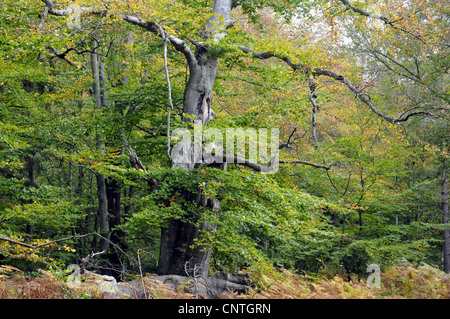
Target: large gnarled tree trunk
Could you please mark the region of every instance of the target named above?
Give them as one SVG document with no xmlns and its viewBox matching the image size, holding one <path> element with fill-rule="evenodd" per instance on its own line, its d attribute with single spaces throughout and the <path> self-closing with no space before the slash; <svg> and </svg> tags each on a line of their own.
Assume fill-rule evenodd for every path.
<svg viewBox="0 0 450 319">
<path fill-rule="evenodd" d="M 200 266 L 201 275 L 207 277 L 211 253 L 210 247 L 196 246 L 196 241 L 202 232 L 210 232 L 217 226 L 212 222 L 201 221 L 202 216 L 195 213 L 188 217 L 189 223 L 175 218 L 170 220 L 168 227 L 162 228 L 161 237 L 160 254 L 157 273 L 161 275 L 168 274 L 186 275 L 186 265 L 196 265 Z M 189 63 L 190 76 L 184 95 L 184 104 L 183 113 L 190 116 L 184 118 L 185 122 L 200 121 L 204 126 L 213 119 L 214 115 L 212 108 L 212 93 L 219 61 L 213 54 L 210 48 L 205 47 L 201 43 L 197 43 L 194 55 L 185 54 Z M 224 35 L 220 33 L 226 26 L 219 23 L 218 17 L 222 18 L 225 23 L 229 23 L 233 0 L 215 0 L 213 6 L 214 17 L 208 22 L 203 33 L 204 39 L 211 37 L 217 41 Z M 205 199 L 200 192 L 195 194 L 185 192 L 182 196 L 189 201 L 193 201 L 199 206 L 207 207 L 215 212 L 221 208 L 218 199 Z M 190 163 L 174 164 L 174 166 L 181 166 L 187 169 L 193 169 L 195 161 L 194 149 L 191 149 Z"/>
</svg>

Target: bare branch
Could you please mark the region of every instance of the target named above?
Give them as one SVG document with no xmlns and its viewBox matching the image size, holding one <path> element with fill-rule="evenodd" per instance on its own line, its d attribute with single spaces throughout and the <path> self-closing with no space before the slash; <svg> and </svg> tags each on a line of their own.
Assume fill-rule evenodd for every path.
<svg viewBox="0 0 450 319">
<path fill-rule="evenodd" d="M 169 105 L 170 107 L 168 111 L 167 120 L 167 153 L 169 158 L 171 158 L 171 154 L 170 153 L 171 149 L 170 144 L 170 130 L 171 118 L 171 114 L 174 108 L 172 97 L 172 92 L 169 72 L 167 58 L 167 45 L 169 41 L 167 36 L 163 29 L 159 26 L 161 37 L 163 38 L 164 44 L 164 67 L 167 85 L 168 87 L 168 93 Z"/>
<path fill-rule="evenodd" d="M 160 31 L 161 29 L 159 25 L 153 22 L 147 22 L 135 15 L 125 14 L 118 14 L 110 13 L 109 17 L 120 17 L 124 21 L 135 25 L 145 29 L 161 37 L 163 36 Z M 187 60 L 190 67 L 192 68 L 196 66 L 195 56 L 191 49 L 187 46 L 185 42 L 178 38 L 172 35 L 167 35 L 167 37 L 170 42 L 175 48 L 178 51 L 184 54 Z M 45 4 L 48 9 L 48 13 L 53 15 L 60 16 L 66 16 L 72 14 L 72 9 L 54 9 L 54 5 L 52 1 L 48 0 L 42 0 Z M 98 9 L 90 7 L 79 7 L 78 10 L 82 13 L 88 15 L 96 15 L 107 16 L 109 11 L 106 9 Z"/>
<path fill-rule="evenodd" d="M 135 259 L 125 253 L 119 246 L 103 236 L 95 232 L 85 234 L 81 235 L 77 235 L 64 238 L 57 239 L 49 242 L 37 245 L 32 245 L 22 242 L 14 240 L 13 240 L 9 238 L 0 237 L 0 241 L 4 241 L 9 242 L 13 244 L 18 245 L 29 248 L 34 250 L 43 247 L 56 243 L 69 240 L 83 238 L 94 235 L 109 242 L 113 247 L 129 258 L 134 262 L 136 262 Z M 105 252 L 100 252 L 102 253 L 93 253 L 93 256 L 100 254 Z"/>
<path fill-rule="evenodd" d="M 129 154 L 130 160 L 130 164 L 137 170 L 141 170 L 146 171 L 146 169 L 143 165 L 141 161 L 134 151 L 132 147 L 129 144 L 126 138 L 124 137 L 121 138 L 122 142 L 127 150 Z"/>
<path fill-rule="evenodd" d="M 92 252 L 87 256 L 81 259 L 79 264 L 80 268 L 80 273 L 83 274 L 84 274 L 85 269 L 88 265 L 90 260 L 96 256 L 96 255 L 100 255 L 105 253 L 105 251 L 101 251 L 96 253 Z"/>
<path fill-rule="evenodd" d="M 279 148 L 280 150 L 284 148 L 292 148 L 292 146 L 290 142 L 292 137 L 295 132 L 296 132 L 297 128 L 294 128 L 294 129 L 291 133 L 288 138 L 288 141 L 286 143 L 280 144 Z"/>
<path fill-rule="evenodd" d="M 396 29 L 408 34 L 421 41 L 424 42 L 424 41 L 421 37 L 416 35 L 410 31 L 404 28 L 403 28 L 396 25 L 394 24 L 402 19 L 393 20 L 393 22 L 384 16 L 379 15 L 375 15 L 356 7 L 352 5 L 349 1 L 345 0 L 337 0 L 342 3 L 348 8 L 356 13 L 360 14 L 360 15 L 379 20 L 395 29 Z"/>
<path fill-rule="evenodd" d="M 292 160 L 290 161 L 279 161 L 280 164 L 299 164 L 311 166 L 317 168 L 319 168 L 327 170 L 327 171 L 331 169 L 331 167 L 329 166 L 322 165 L 309 162 L 300 160 Z"/>
<path fill-rule="evenodd" d="M 412 116 L 420 115 L 429 116 L 433 117 L 434 115 L 428 112 L 423 111 L 411 113 L 405 116 L 405 115 L 397 118 L 393 118 L 386 115 L 380 111 L 375 107 L 371 101 L 370 96 L 366 94 L 364 94 L 359 90 L 349 81 L 344 78 L 344 76 L 338 74 L 332 71 L 324 69 L 315 68 L 312 72 L 316 75 L 322 75 L 330 77 L 342 83 L 350 89 L 360 101 L 364 103 L 376 114 L 385 120 L 392 124 L 396 124 L 400 122 L 404 122 L 408 120 Z"/>
</svg>

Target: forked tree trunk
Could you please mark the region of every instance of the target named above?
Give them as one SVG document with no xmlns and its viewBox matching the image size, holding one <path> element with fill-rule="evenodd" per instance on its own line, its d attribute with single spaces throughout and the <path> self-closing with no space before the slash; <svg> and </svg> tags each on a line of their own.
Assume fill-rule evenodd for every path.
<svg viewBox="0 0 450 319">
<path fill-rule="evenodd" d="M 194 214 L 187 218 L 189 222 L 182 221 L 178 219 L 171 219 L 167 227 L 161 229 L 161 235 L 160 254 L 157 272 L 160 275 L 173 274 L 186 276 L 185 266 L 189 263 L 200 265 L 201 267 L 202 276 L 207 276 L 211 252 L 208 247 L 198 247 L 192 248 L 196 241 L 202 231 L 212 231 L 215 227 L 214 223 L 200 222 L 201 216 Z M 190 78 L 187 86 L 185 90 L 184 103 L 184 113 L 205 124 L 212 120 L 214 113 L 211 108 L 212 97 L 212 91 L 218 64 L 217 59 L 211 56 L 207 49 L 198 46 L 196 51 L 197 67 L 194 73 L 191 72 Z M 209 208 L 217 210 L 219 206 L 218 200 L 204 202 L 200 193 L 198 194 L 183 194 L 186 199 L 195 202 L 200 206 L 208 206 Z M 173 164 L 176 166 L 181 166 L 188 170 L 194 167 L 194 161 L 193 149 L 191 149 L 190 163 Z M 184 120 L 189 121 L 188 116 Z"/>
<path fill-rule="evenodd" d="M 157 272 L 159 275 L 170 274 L 175 274 L 185 276 L 190 274 L 189 269 L 196 265 L 199 269 L 195 274 L 207 278 L 211 254 L 211 250 L 208 246 L 196 244 L 196 240 L 199 239 L 203 232 L 211 232 L 216 228 L 216 224 L 212 222 L 201 221 L 202 215 L 193 213 L 189 218 L 189 222 L 182 221 L 178 219 L 170 219 L 168 227 L 161 229 L 160 255 Z M 215 199 L 209 200 L 200 199 L 198 205 L 206 206 L 214 212 L 219 211 L 219 201 Z M 195 195 L 195 197 L 200 197 L 200 195 Z M 189 199 L 197 201 L 197 199 Z"/>
</svg>

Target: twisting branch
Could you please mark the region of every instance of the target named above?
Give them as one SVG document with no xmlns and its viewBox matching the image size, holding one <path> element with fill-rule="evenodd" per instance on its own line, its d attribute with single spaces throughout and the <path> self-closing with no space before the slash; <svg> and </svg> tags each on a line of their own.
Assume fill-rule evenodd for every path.
<svg viewBox="0 0 450 319">
<path fill-rule="evenodd" d="M 93 235 L 99 235 L 96 233 L 89 233 L 87 234 L 81 235 L 77 235 L 69 237 L 57 239 L 49 242 L 37 245 L 32 245 L 18 241 L 8 238 L 0 237 L 0 241 L 6 241 L 16 245 L 18 245 L 32 249 L 37 249 L 43 247 L 48 246 L 52 244 L 73 239 L 82 238 Z"/>
<path fill-rule="evenodd" d="M 297 129 L 298 128 L 294 128 L 290 135 L 289 135 L 288 139 L 286 143 L 280 144 L 279 148 L 280 150 L 284 148 L 292 148 L 291 141 L 292 136 L 293 136 Z"/>
<path fill-rule="evenodd" d="M 394 24 L 400 20 L 396 20 L 392 21 L 385 17 L 386 16 L 379 15 L 375 15 L 356 7 L 352 5 L 349 1 L 345 0 L 337 0 L 342 3 L 348 8 L 356 13 L 360 14 L 360 15 L 379 20 L 393 28 L 401 31 L 408 34 L 421 41 L 424 42 L 424 40 L 419 36 L 404 28 L 403 28 L 396 25 Z"/>
<path fill-rule="evenodd" d="M 355 94 L 355 97 L 365 104 L 376 114 L 385 120 L 392 124 L 396 124 L 400 122 L 405 122 L 412 116 L 421 115 L 434 117 L 434 115 L 428 112 L 422 111 L 416 112 L 412 112 L 406 115 L 404 113 L 402 116 L 394 118 L 386 115 L 377 109 L 372 102 L 369 95 L 363 93 L 359 90 L 349 81 L 343 76 L 330 70 L 318 68 L 313 69 L 300 63 L 298 64 L 293 63 L 289 57 L 278 54 L 271 51 L 265 52 L 253 52 L 252 49 L 240 45 L 239 49 L 245 53 L 251 53 L 255 58 L 262 59 L 276 58 L 283 61 L 295 71 L 299 71 L 316 76 L 326 76 L 342 83 Z"/>
</svg>

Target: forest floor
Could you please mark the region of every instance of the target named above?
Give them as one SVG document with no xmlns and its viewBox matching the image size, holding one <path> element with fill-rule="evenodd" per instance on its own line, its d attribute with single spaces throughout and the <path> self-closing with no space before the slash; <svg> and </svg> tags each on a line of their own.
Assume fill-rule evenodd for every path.
<svg viewBox="0 0 450 319">
<path fill-rule="evenodd" d="M 427 265 L 415 268 L 409 265 L 399 265 L 388 269 L 380 274 L 381 283 L 379 288 L 370 288 L 365 280 L 355 278 L 349 281 L 339 276 L 331 278 L 304 276 L 296 274 L 287 270 L 280 270 L 277 276 L 249 274 L 259 288 L 240 295 L 232 293 L 224 294 L 220 298 L 245 299 L 381 299 L 450 299 L 450 276 L 434 267 Z M 50 271 L 40 270 L 31 277 L 13 266 L 0 266 L 0 299 L 108 299 L 112 297 L 100 289 L 98 281 L 83 280 L 81 284 L 76 287 L 69 287 L 67 280 L 57 279 Z M 185 285 L 175 289 L 153 278 L 155 276 L 147 274 L 143 279 L 139 278 L 135 281 L 145 284 L 138 289 L 133 288 L 136 293 L 128 298 L 138 298 L 143 296 L 142 291 L 152 298 L 159 299 L 190 299 L 195 298 Z"/>
</svg>

